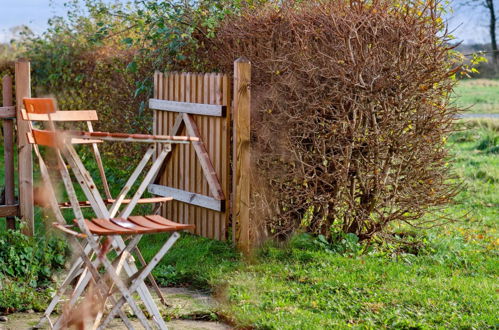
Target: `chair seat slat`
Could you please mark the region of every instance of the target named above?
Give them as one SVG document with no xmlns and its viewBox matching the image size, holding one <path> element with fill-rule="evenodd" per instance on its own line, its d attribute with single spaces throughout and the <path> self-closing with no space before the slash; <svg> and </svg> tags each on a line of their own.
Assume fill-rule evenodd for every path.
<svg viewBox="0 0 499 330">
<path fill-rule="evenodd" d="M 164 232 L 173 232 L 181 230 L 189 230 L 194 229 L 194 225 L 188 224 L 181 224 L 164 218 L 158 215 L 150 215 L 146 216 L 131 216 L 127 219 L 118 218 L 109 220 L 96 218 L 92 219 L 92 221 L 84 220 L 91 233 L 99 236 L 114 235 L 127 235 L 148 234 Z M 75 223 L 77 222 L 75 218 Z"/>
</svg>

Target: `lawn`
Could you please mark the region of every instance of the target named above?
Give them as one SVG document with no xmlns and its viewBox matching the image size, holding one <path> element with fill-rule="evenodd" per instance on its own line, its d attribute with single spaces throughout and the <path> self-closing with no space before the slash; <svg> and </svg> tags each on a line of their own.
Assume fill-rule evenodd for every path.
<svg viewBox="0 0 499 330">
<path fill-rule="evenodd" d="M 265 329 L 312 329 L 357 327 L 362 328 L 466 328 L 475 329 L 494 328 L 499 325 L 498 298 L 499 261 L 498 257 L 499 181 L 499 125 L 489 122 L 488 126 L 478 122 L 470 121 L 459 125 L 461 130 L 450 137 L 449 146 L 454 161 L 450 165 L 452 170 L 465 185 L 455 204 L 447 208 L 446 213 L 456 221 L 427 231 L 403 229 L 422 243 L 409 248 L 399 244 L 382 244 L 359 256 L 360 246 L 348 246 L 344 254 L 333 253 L 331 248 L 311 237 L 301 233 L 282 246 L 269 245 L 259 250 L 249 262 L 241 262 L 229 248 L 220 243 L 188 236 L 162 262 L 156 273 L 163 285 L 191 285 L 212 290 L 222 304 L 218 313 L 238 326 Z M 149 239 L 141 245 L 146 252 L 158 245 Z"/>
<path fill-rule="evenodd" d="M 458 84 L 454 90 L 455 93 L 454 98 L 458 107 L 465 109 L 469 113 L 490 113 L 499 114 L 499 80 L 485 79 L 468 79 L 459 81 Z"/>
</svg>

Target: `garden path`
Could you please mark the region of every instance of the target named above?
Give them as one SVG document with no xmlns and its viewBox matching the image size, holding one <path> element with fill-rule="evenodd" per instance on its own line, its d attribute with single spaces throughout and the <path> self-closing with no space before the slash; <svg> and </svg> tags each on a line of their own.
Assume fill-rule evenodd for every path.
<svg viewBox="0 0 499 330">
<path fill-rule="evenodd" d="M 185 288 L 161 288 L 165 298 L 170 305 L 169 307 L 164 307 L 163 315 L 166 315 L 166 320 L 171 319 L 167 323 L 170 330 L 185 330 L 189 329 L 198 330 L 227 330 L 233 328 L 226 324 L 216 321 L 216 303 L 210 295 L 203 292 L 190 290 Z M 8 320 L 0 323 L 0 330 L 11 330 L 32 329 L 33 326 L 38 323 L 42 313 L 15 313 L 7 316 Z M 120 319 L 116 319 L 109 328 L 119 330 L 126 329 Z M 138 329 L 142 328 L 139 322 L 135 319 L 131 319 L 133 325 Z M 158 307 L 162 305 L 158 301 Z"/>
</svg>

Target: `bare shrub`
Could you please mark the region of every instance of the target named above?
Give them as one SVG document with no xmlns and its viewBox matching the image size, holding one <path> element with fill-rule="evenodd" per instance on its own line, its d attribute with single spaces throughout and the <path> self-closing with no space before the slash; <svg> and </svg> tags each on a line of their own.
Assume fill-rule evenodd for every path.
<svg viewBox="0 0 499 330">
<path fill-rule="evenodd" d="M 252 126 L 254 177 L 258 179 L 255 189 L 254 213 L 264 218 L 272 235 L 282 238 L 300 228 L 329 236 L 333 232 L 355 233 L 362 240 L 386 229 L 391 222 L 401 221 L 415 225 L 423 225 L 421 217 L 430 210 L 448 203 L 456 191 L 456 187 L 448 183 L 449 171 L 446 164 L 445 137 L 451 131 L 453 118 L 457 110 L 449 105 L 449 95 L 454 83 L 452 77 L 457 67 L 441 15 L 439 2 L 431 0 L 421 1 L 367 1 L 340 0 L 293 2 L 248 10 L 241 15 L 226 20 L 219 30 L 216 39 L 208 43 L 206 55 L 214 66 L 230 71 L 234 58 L 244 55 L 253 63 L 252 89 L 253 93 Z"/>
</svg>

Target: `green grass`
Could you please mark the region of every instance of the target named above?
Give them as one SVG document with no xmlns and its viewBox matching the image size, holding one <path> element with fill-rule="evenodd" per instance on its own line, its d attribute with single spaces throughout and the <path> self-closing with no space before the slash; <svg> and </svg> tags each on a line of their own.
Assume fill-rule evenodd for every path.
<svg viewBox="0 0 499 330">
<path fill-rule="evenodd" d="M 463 109 L 467 109 L 467 113 L 492 113 L 499 114 L 499 80 L 483 79 L 471 79 L 459 81 L 454 91 L 456 96 L 454 97 L 457 106 Z"/>
<path fill-rule="evenodd" d="M 224 244 L 190 236 L 184 238 L 161 264 L 156 274 L 166 284 L 194 284 L 199 287 L 211 288 L 221 303 L 219 314 L 238 326 L 265 329 L 385 328 L 458 328 L 483 329 L 499 327 L 498 298 L 498 280 L 499 271 L 497 223 L 499 216 L 499 155 L 496 151 L 499 132 L 470 122 L 463 124 L 472 128 L 455 134 L 448 140 L 454 160 L 451 166 L 465 186 L 453 205 L 446 210 L 447 215 L 458 221 L 426 231 L 421 230 L 414 232 L 423 244 L 409 253 L 395 245 L 383 245 L 360 257 L 336 254 L 320 247 L 314 238 L 304 235 L 298 235 L 283 247 L 270 245 L 263 248 L 248 262 L 237 261 L 237 256 Z M 156 245 L 149 241 L 141 247 L 146 251 Z"/>
</svg>

